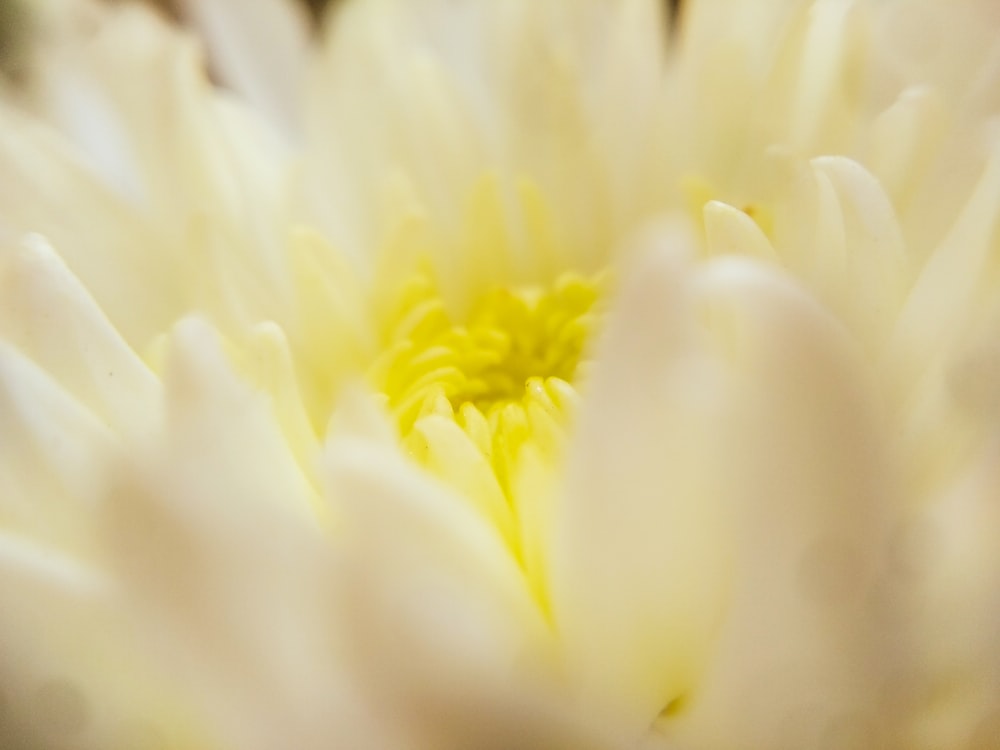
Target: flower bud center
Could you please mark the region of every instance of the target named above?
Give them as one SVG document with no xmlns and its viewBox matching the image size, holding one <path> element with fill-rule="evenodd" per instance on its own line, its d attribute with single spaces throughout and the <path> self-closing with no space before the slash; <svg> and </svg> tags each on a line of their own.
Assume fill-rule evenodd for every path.
<svg viewBox="0 0 1000 750">
<path fill-rule="evenodd" d="M 460 321 L 450 314 L 434 282 L 425 274 L 416 274 L 404 286 L 399 303 L 384 329 L 385 341 L 383 352 L 369 371 L 374 387 L 384 395 L 408 450 L 423 463 L 432 463 L 426 453 L 441 447 L 429 444 L 425 421 L 432 416 L 456 424 L 491 465 L 505 492 L 509 493 L 511 465 L 521 447 L 528 441 L 541 441 L 543 449 L 555 449 L 576 396 L 575 385 L 580 375 L 582 357 L 598 316 L 596 307 L 602 295 L 600 281 L 566 273 L 547 288 L 498 286 L 484 292 Z"/>
</svg>

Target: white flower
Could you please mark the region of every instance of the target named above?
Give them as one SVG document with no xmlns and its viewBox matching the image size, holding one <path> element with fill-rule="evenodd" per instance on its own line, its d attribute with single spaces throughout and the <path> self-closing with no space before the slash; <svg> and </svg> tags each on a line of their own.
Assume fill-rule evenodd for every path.
<svg viewBox="0 0 1000 750">
<path fill-rule="evenodd" d="M 1000 708 L 1000 566 L 997 485 L 998 271 L 997 13 L 987 0 L 689 2 L 672 30 L 652 0 L 348 0 L 327 18 L 318 43 L 290 3 L 189 2 L 224 88 L 208 83 L 198 42 L 139 7 L 52 0 L 29 88 L 0 101 L 0 503 L 0 738 L 44 747 L 311 748 L 924 748 L 990 746 Z"/>
</svg>

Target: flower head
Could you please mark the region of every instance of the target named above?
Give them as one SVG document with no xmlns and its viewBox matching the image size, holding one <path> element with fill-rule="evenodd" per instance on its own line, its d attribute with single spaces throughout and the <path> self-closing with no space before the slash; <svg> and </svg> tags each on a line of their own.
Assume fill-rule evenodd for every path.
<svg viewBox="0 0 1000 750">
<path fill-rule="evenodd" d="M 315 32 L 290 2 L 188 2 L 200 39 L 138 6 L 48 0 L 29 84 L 0 98 L 0 580 L 0 738 L 42 747 L 295 748 L 812 748 L 989 746 L 997 720 L 1000 507 L 996 499 L 999 154 L 996 136 L 997 16 L 988 0 L 818 2 L 693 0 L 669 18 L 655 0 L 344 0 Z"/>
</svg>

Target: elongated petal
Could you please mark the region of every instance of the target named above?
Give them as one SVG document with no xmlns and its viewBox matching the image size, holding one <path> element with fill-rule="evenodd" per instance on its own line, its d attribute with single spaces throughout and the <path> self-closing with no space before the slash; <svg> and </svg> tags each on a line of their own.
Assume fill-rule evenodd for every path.
<svg viewBox="0 0 1000 750">
<path fill-rule="evenodd" d="M 710 253 L 714 255 L 729 254 L 738 254 L 773 261 L 777 260 L 775 251 L 765 234 L 749 215 L 733 207 L 718 201 L 710 201 L 704 205 L 703 212 L 707 243 Z"/>
<path fill-rule="evenodd" d="M 91 410 L 118 431 L 135 432 L 149 426 L 154 418 L 159 400 L 159 385 L 152 373 L 123 340 L 76 277 L 70 272 L 44 238 L 34 236 L 25 241 L 20 251 L 10 259 L 0 276 L 0 337 L 17 347 Z"/>
<path fill-rule="evenodd" d="M 919 273 L 903 307 L 883 355 L 884 376 L 892 388 L 891 399 L 903 427 L 900 442 L 913 467 L 911 481 L 914 504 L 922 504 L 947 485 L 952 474 L 974 454 L 980 437 L 966 429 L 961 415 L 955 413 L 954 382 L 974 331 L 982 327 L 982 321 L 995 317 L 996 291 L 992 278 L 994 236 L 1000 217 L 1000 147 L 994 144 L 978 184 L 950 230 L 934 250 Z"/>
<path fill-rule="evenodd" d="M 296 134 L 301 106 L 298 95 L 303 82 L 309 42 L 309 23 L 303 5 L 289 0 L 257 0 L 251 4 L 234 0 L 184 0 L 183 5 L 186 13 L 197 25 L 209 43 L 209 54 L 224 81 L 243 95 L 290 135 Z"/>
<path fill-rule="evenodd" d="M 992 148 L 979 182 L 948 234 L 935 250 L 921 271 L 907 299 L 886 354 L 889 367 L 904 368 L 912 373 L 915 360 L 933 360 L 948 352 L 948 344 L 957 337 L 958 331 L 983 293 L 984 274 L 991 258 L 992 240 L 1000 215 L 996 207 L 1000 202 L 1000 143 L 995 143 Z"/>
<path fill-rule="evenodd" d="M 130 344 L 142 346 L 154 332 L 161 331 L 170 319 L 170 308 L 180 296 L 162 242 L 144 221 L 82 164 L 78 155 L 46 129 L 15 113 L 0 110 L 0 167 L 7 178 L 0 187 L 0 235 L 8 247 L 17 247 L 25 233 L 39 233 L 60 250 L 63 259 L 89 290 Z M 159 279 L 154 290 L 141 282 L 145 278 Z"/>
<path fill-rule="evenodd" d="M 385 713 L 398 717 L 407 731 L 430 747 L 493 747 L 493 732 L 510 733 L 512 716 L 531 714 L 532 696 L 544 682 L 543 626 L 522 575 L 501 536 L 466 502 L 401 460 L 394 449 L 344 435 L 327 446 L 327 461 L 331 496 L 342 537 L 345 564 L 341 616 L 349 646 L 349 666 Z"/>
<path fill-rule="evenodd" d="M 0 342 L 0 471 L 3 490 L 0 496 L 0 525 L 30 537 L 45 540 L 84 555 L 95 554 L 92 514 L 103 491 L 108 467 L 114 456 L 115 442 L 112 433 L 96 417 L 57 385 L 48 375 L 7 344 Z"/>
<path fill-rule="evenodd" d="M 280 192 L 284 186 L 285 150 L 273 133 L 238 102 L 209 86 L 200 51 L 192 38 L 168 26 L 145 6 L 103 7 L 89 35 L 79 33 L 41 59 L 37 76 L 44 82 L 32 104 L 49 127 L 56 126 L 63 138 L 56 141 L 38 122 L 24 122 L 17 112 L 9 112 L 12 127 L 39 152 L 31 160 L 46 167 L 42 175 L 29 172 L 24 179 L 25 195 L 9 203 L 7 218 L 15 230 L 45 232 L 133 345 L 143 345 L 194 306 L 245 325 L 260 321 L 246 310 L 249 301 L 269 317 L 280 318 L 287 288 L 283 252 L 287 229 Z M 157 278 L 157 299 L 133 301 L 133 311 L 161 304 L 166 315 L 137 343 L 130 330 L 137 324 L 118 309 L 148 278 Z M 88 265 L 110 254 L 121 273 L 96 278 Z M 23 168 L 24 153 L 11 155 L 13 166 Z M 95 206 L 87 206 L 78 195 L 86 190 Z M 125 288 L 106 289 L 113 280 Z"/>
<path fill-rule="evenodd" d="M 317 521 L 313 519 L 311 490 L 281 434 L 278 419 L 265 398 L 234 374 L 222 354 L 219 339 L 205 323 L 190 319 L 179 324 L 171 341 L 165 378 L 166 419 L 161 433 L 138 445 L 108 501 L 104 515 L 107 547 L 146 646 L 173 676 L 189 685 L 205 721 L 236 747 L 265 749 L 289 741 L 302 748 L 321 748 L 332 727 L 341 721 L 348 737 L 351 712 L 332 656 L 329 584 L 332 569 Z"/>
<path fill-rule="evenodd" d="M 914 722 L 912 739 L 917 748 L 958 745 L 965 740 L 971 726 L 977 743 L 969 747 L 988 747 L 1000 705 L 1000 657 L 995 636 L 1000 623 L 1000 553 L 995 541 L 1000 530 L 1000 504 L 996 501 L 1000 479 L 997 437 L 995 430 L 985 447 L 967 463 L 954 486 L 921 514 L 907 531 L 903 562 L 915 600 L 917 659 L 910 677 L 920 688 L 907 706 Z M 941 690 L 940 704 L 930 711 L 925 691 Z M 947 685 L 963 684 L 963 690 L 946 690 Z"/>
<path fill-rule="evenodd" d="M 788 740 L 806 747 L 850 731 L 875 743 L 870 726 L 888 729 L 894 719 L 876 704 L 880 681 L 898 658 L 880 637 L 891 613 L 877 591 L 884 559 L 888 514 L 895 502 L 894 470 L 874 392 L 874 382 L 843 328 L 792 282 L 747 260 L 725 259 L 708 265 L 697 281 L 699 305 L 733 370 L 734 409 L 727 418 L 726 466 L 736 530 L 734 589 L 721 642 L 690 706 L 677 716 L 678 734 L 693 747 L 761 748 Z"/>
<path fill-rule="evenodd" d="M 790 270 L 805 281 L 820 300 L 845 323 L 873 359 L 878 358 L 891 334 L 913 280 L 915 262 L 904 249 L 903 234 L 893 205 L 875 177 L 858 162 L 844 157 L 818 157 L 805 164 L 793 165 L 796 176 L 785 184 L 783 197 L 776 204 L 776 248 Z"/>
<path fill-rule="evenodd" d="M 618 309 L 612 312 L 604 345 L 598 349 L 594 375 L 581 408 L 578 437 L 569 457 L 567 485 L 553 512 L 548 565 L 551 607 L 571 671 L 588 699 L 598 696 L 627 714 L 635 733 L 641 733 L 657 716 L 691 688 L 706 658 L 727 586 L 729 537 L 722 510 L 718 411 L 725 407 L 726 394 L 718 370 L 693 345 L 691 297 L 684 263 L 669 239 L 635 270 L 620 294 Z"/>
</svg>

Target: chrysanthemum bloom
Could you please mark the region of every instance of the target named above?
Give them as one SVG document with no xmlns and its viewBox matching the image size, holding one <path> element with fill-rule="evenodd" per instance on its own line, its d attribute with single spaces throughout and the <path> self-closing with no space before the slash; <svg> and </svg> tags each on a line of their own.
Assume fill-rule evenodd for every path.
<svg viewBox="0 0 1000 750">
<path fill-rule="evenodd" d="M 143 9 L 52 2 L 30 87 L 4 96 L 0 116 L 0 733 L 5 747 L 200 750 L 676 747 L 691 750 L 992 748 L 1000 731 L 1000 454 L 1000 290 L 997 12 L 991 0 L 689 2 L 671 26 L 654 0 L 347 0 L 328 18 L 316 43 L 290 3 L 190 2 L 222 89 L 210 84 L 200 44 Z"/>
</svg>

